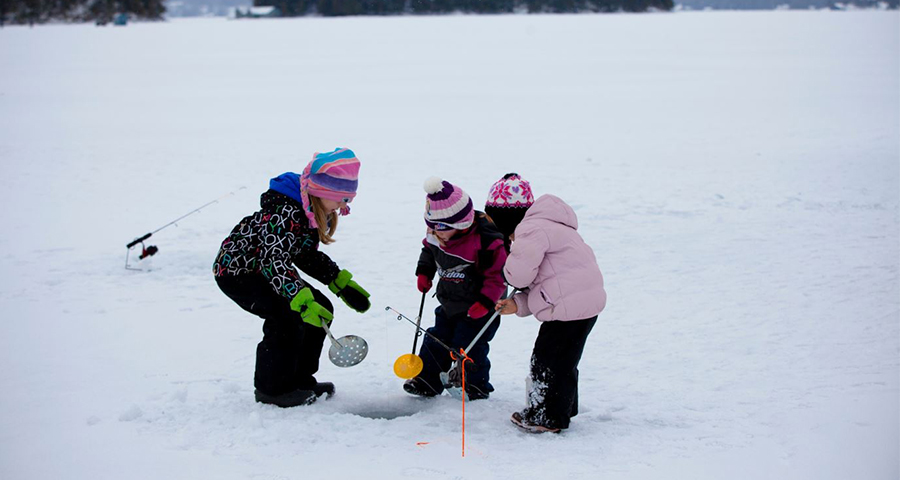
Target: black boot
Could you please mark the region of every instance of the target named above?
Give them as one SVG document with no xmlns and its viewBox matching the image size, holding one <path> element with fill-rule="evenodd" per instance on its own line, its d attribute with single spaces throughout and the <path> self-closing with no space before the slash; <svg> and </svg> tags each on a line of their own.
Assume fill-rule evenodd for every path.
<svg viewBox="0 0 900 480">
<path fill-rule="evenodd" d="M 432 387 L 429 383 L 419 377 L 416 377 L 406 381 L 403 385 L 403 389 L 408 393 L 416 396 L 425 397 L 432 397 L 436 396 L 440 393 Z"/>
<path fill-rule="evenodd" d="M 325 394 L 327 398 L 331 398 L 335 392 L 335 388 L 333 383 L 329 382 L 318 382 L 313 388 L 313 390 L 317 396 L 322 396 L 320 395 Z"/>
<path fill-rule="evenodd" d="M 317 395 L 315 391 L 298 389 L 281 395 L 269 395 L 257 390 L 254 391 L 256 402 L 274 405 L 283 408 L 313 404 L 316 401 Z"/>
<path fill-rule="evenodd" d="M 468 400 L 477 400 L 486 399 L 490 397 L 490 393 L 486 388 L 482 388 L 472 385 L 466 385 L 466 391 Z"/>
</svg>

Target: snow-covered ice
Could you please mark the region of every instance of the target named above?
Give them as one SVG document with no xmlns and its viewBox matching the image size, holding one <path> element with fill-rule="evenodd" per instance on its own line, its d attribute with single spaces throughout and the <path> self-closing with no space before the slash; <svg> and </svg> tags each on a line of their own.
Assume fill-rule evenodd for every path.
<svg viewBox="0 0 900 480">
<path fill-rule="evenodd" d="M 0 28 L 0 404 L 0 479 L 196 478 L 239 479 L 667 478 L 898 479 L 900 389 L 900 17 L 897 12 L 816 12 L 683 13 L 638 15 L 464 16 L 237 21 L 194 19 L 119 28 L 72 25 Z M 525 403 L 524 379 L 538 321 L 505 317 L 492 347 L 494 396 L 466 406 L 466 456 L 461 458 L 461 408 L 454 398 L 408 398 L 390 366 L 412 347 L 413 328 L 383 310 L 388 305 L 414 316 L 419 303 L 413 274 L 422 232 L 423 180 L 435 174 L 461 185 L 481 204 L 491 183 L 508 171 L 519 171 L 539 193 L 555 193 L 572 204 L 604 274 L 610 301 L 587 344 L 580 370 L 581 413 L 560 436 L 532 436 L 518 432 L 507 418 Z M 335 335 L 360 334 L 370 343 L 369 358 L 354 368 L 338 369 L 323 358 L 319 379 L 336 382 L 338 394 L 329 401 L 287 411 L 253 403 L 252 374 L 262 323 L 233 304 L 215 288 L 210 267 L 219 243 L 241 217 L 253 211 L 271 175 L 302 168 L 315 151 L 352 147 L 362 161 L 360 193 L 327 253 L 372 292 L 373 309 L 361 316 L 338 304 Z M 225 194 L 221 200 L 150 238 L 161 250 L 137 271 L 125 271 L 125 243 Z"/>
</svg>

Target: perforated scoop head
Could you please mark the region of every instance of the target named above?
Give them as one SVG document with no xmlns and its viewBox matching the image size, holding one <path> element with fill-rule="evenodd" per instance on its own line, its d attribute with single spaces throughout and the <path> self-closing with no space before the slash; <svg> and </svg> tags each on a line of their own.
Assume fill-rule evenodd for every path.
<svg viewBox="0 0 900 480">
<path fill-rule="evenodd" d="M 399 377 L 405 379 L 411 379 L 418 375 L 423 370 L 423 361 L 418 355 L 410 354 L 405 354 L 398 357 L 393 366 L 395 374 Z"/>
<path fill-rule="evenodd" d="M 337 345 L 333 343 L 329 351 L 329 358 L 332 363 L 339 367 L 349 367 L 357 365 L 364 360 L 368 352 L 368 346 L 366 341 L 361 337 L 354 335 L 347 335 L 336 340 Z"/>
</svg>

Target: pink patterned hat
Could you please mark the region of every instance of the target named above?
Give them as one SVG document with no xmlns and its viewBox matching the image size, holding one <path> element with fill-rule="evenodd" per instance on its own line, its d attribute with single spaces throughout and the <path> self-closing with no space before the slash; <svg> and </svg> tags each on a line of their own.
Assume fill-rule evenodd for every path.
<svg viewBox="0 0 900 480">
<path fill-rule="evenodd" d="M 535 201 L 530 184 L 516 173 L 508 173 L 501 179 L 494 183 L 490 190 L 486 203 L 486 207 L 504 207 L 527 208 L 531 206 Z"/>
<path fill-rule="evenodd" d="M 508 173 L 501 179 L 494 183 L 489 192 L 485 207 L 485 211 L 491 218 L 496 226 L 506 237 L 510 237 L 524 217 L 528 209 L 535 201 L 530 184 L 515 173 Z"/>
</svg>

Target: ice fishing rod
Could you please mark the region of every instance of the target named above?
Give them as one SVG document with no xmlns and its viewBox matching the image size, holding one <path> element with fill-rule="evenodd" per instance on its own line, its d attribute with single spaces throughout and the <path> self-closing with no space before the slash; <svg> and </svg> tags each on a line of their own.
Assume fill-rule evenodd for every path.
<svg viewBox="0 0 900 480">
<path fill-rule="evenodd" d="M 141 253 L 137 259 L 141 260 L 154 255 L 160 250 L 154 245 L 145 246 L 144 241 L 148 239 L 154 234 L 172 225 L 176 225 L 181 220 L 193 214 L 198 212 L 212 204 L 217 203 L 222 199 L 230 195 L 234 195 L 236 191 L 246 189 L 242 186 L 236 190 L 227 193 L 196 208 L 164 225 L 152 231 L 134 239 L 126 245 L 127 251 L 126 255 L 125 268 L 132 270 L 141 270 L 130 266 L 129 262 L 131 250 L 139 243 L 141 246 Z"/>
<path fill-rule="evenodd" d="M 475 364 L 468 354 L 482 336 L 501 313 L 501 309 L 496 308 L 493 314 L 465 349 L 461 348 L 455 352 L 451 350 L 450 355 L 453 360 L 451 370 L 446 372 L 441 372 L 439 376 L 444 387 L 451 396 L 465 400 L 467 394 L 465 393 L 464 386 L 458 386 L 454 385 L 450 378 L 450 371 L 457 367 L 462 374 L 464 382 L 465 369 L 464 365 L 466 361 Z M 511 299 L 519 292 L 519 288 L 513 287 L 512 292 L 504 298 Z"/>
<path fill-rule="evenodd" d="M 424 329 L 418 324 L 411 319 L 407 317 L 403 314 L 390 306 L 386 306 L 385 309 L 387 311 L 392 311 L 397 314 L 397 320 L 406 320 L 412 324 L 416 327 L 418 331 L 427 335 L 437 342 L 441 346 L 449 352 L 453 351 L 452 349 L 431 333 Z"/>
</svg>

